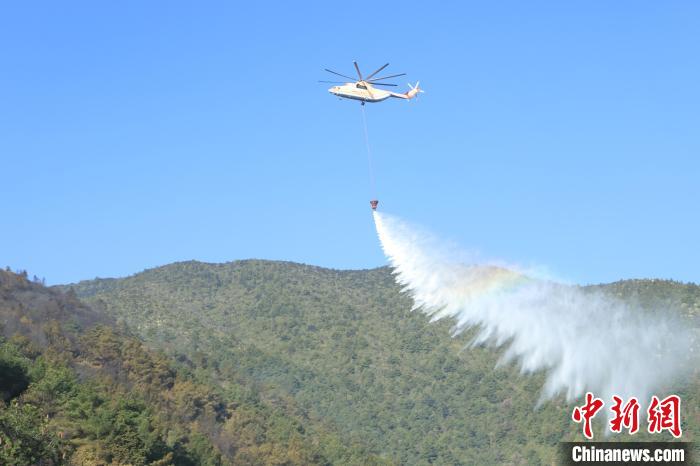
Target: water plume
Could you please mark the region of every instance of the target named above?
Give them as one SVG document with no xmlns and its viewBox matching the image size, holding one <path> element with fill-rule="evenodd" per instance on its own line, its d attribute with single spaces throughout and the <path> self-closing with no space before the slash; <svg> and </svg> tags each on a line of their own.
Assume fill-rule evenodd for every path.
<svg viewBox="0 0 700 466">
<path fill-rule="evenodd" d="M 561 394 L 571 401 L 590 391 L 608 401 L 614 394 L 627 399 L 633 395 L 642 401 L 660 389 L 667 389 L 669 380 L 681 373 L 691 344 L 691 335 L 664 313 L 643 312 L 639 307 L 603 293 L 539 278 L 518 268 L 496 263 L 479 263 L 454 260 L 454 248 L 444 248 L 436 239 L 396 218 L 383 213 L 375 212 L 374 219 L 383 250 L 394 270 L 396 280 L 414 299 L 414 308 L 430 316 L 432 321 L 447 317 L 455 319 L 454 334 L 458 334 L 469 328 L 477 329 L 473 344 L 492 344 L 503 348 L 501 363 L 516 362 L 523 373 L 546 371 L 546 381 L 541 393 L 540 402 Z"/>
</svg>

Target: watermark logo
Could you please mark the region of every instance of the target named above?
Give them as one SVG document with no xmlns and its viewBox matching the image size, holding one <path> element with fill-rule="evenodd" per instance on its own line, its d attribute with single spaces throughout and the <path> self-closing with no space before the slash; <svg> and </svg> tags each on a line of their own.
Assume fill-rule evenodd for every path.
<svg viewBox="0 0 700 466">
<path fill-rule="evenodd" d="M 583 422 L 583 433 L 586 438 L 591 439 L 593 438 L 591 423 L 592 420 L 599 411 L 603 408 L 604 404 L 603 400 L 595 397 L 592 393 L 588 392 L 586 395 L 586 403 L 582 406 L 575 407 L 572 414 L 572 418 L 575 422 L 579 423 Z"/>
<path fill-rule="evenodd" d="M 651 434 L 667 431 L 677 438 L 683 436 L 680 421 L 680 412 L 681 398 L 676 395 L 670 395 L 661 400 L 656 396 L 652 396 L 647 409 L 647 431 Z M 625 429 L 631 434 L 638 432 L 640 424 L 640 403 L 634 396 L 625 402 L 621 397 L 612 396 L 613 404 L 610 409 L 613 415 L 609 423 L 610 431 L 620 433 Z M 596 397 L 589 391 L 585 397 L 585 404 L 575 407 L 572 413 L 572 420 L 577 423 L 582 423 L 583 435 L 588 439 L 593 439 L 592 420 L 605 405 L 603 400 Z"/>
<path fill-rule="evenodd" d="M 676 438 L 680 438 L 682 434 L 680 423 L 680 409 L 681 401 L 679 396 L 675 395 L 671 395 L 660 401 L 657 396 L 653 396 L 649 407 L 647 411 L 648 417 L 648 431 L 651 433 L 658 433 L 667 430 Z"/>
<path fill-rule="evenodd" d="M 614 406 L 610 409 L 614 412 L 614 417 L 610 422 L 610 429 L 612 432 L 621 433 L 623 427 L 628 429 L 629 434 L 635 434 L 639 429 L 639 404 L 637 399 L 633 396 L 623 407 L 623 400 L 617 396 L 613 396 Z"/>
</svg>

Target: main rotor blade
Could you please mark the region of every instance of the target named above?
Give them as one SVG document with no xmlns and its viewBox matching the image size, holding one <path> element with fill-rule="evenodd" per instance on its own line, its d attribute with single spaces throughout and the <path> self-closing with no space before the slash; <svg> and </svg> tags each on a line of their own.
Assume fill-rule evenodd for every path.
<svg viewBox="0 0 700 466">
<path fill-rule="evenodd" d="M 377 86 L 375 85 L 382 86 L 397 86 L 396 84 L 384 83 L 371 83 L 372 86 Z"/>
<path fill-rule="evenodd" d="M 349 79 L 354 82 L 356 81 L 356 79 L 342 74 L 336 72 L 329 69 L 325 69 L 325 71 L 338 75 L 345 78 Z"/>
<path fill-rule="evenodd" d="M 367 81 L 371 79 L 374 76 L 385 68 L 390 64 L 388 63 L 387 63 L 375 71 L 365 78 L 365 81 Z"/>
<path fill-rule="evenodd" d="M 391 78 L 396 77 L 402 76 L 406 75 L 406 73 L 403 73 L 399 74 L 393 75 L 381 77 L 372 79 L 371 82 L 373 82 L 377 81 Z"/>
<path fill-rule="evenodd" d="M 359 80 L 362 81 L 363 81 L 363 78 L 358 65 L 356 61 L 353 62 L 359 77 Z"/>
<path fill-rule="evenodd" d="M 330 81 L 320 80 L 317 82 L 322 83 L 329 83 L 342 84 L 346 84 L 346 82 L 336 81 Z"/>
</svg>

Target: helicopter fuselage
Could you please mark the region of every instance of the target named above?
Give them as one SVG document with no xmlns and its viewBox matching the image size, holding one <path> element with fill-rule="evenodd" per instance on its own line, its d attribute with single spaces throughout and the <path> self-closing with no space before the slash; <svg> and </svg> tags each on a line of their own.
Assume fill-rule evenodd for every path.
<svg viewBox="0 0 700 466">
<path fill-rule="evenodd" d="M 329 92 L 341 98 L 357 100 L 364 102 L 379 102 L 385 100 L 390 97 L 394 96 L 394 93 L 358 83 L 348 83 L 338 86 L 334 86 L 328 89 Z"/>
</svg>

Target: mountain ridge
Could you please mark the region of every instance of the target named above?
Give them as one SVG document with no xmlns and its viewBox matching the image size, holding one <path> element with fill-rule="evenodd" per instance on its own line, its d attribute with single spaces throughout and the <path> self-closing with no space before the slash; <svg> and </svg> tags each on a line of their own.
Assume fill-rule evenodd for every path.
<svg viewBox="0 0 700 466">
<path fill-rule="evenodd" d="M 360 270 L 337 270 L 282 261 L 246 260 L 213 265 L 192 261 L 170 264 L 121 279 L 83 282 L 71 286 L 79 297 L 125 323 L 151 345 L 190 359 L 201 381 L 224 387 L 232 377 L 241 377 L 266 400 L 291 399 L 293 410 L 305 420 L 309 430 L 328 425 L 351 443 L 361 445 L 381 457 L 400 464 L 448 463 L 453 464 L 552 463 L 557 441 L 576 438 L 577 429 L 570 421 L 570 406 L 559 398 L 533 412 L 542 383 L 542 373 L 523 377 L 513 365 L 495 369 L 500 351 L 481 347 L 466 349 L 470 334 L 451 339 L 449 321 L 430 323 L 423 314 L 411 312 L 412 299 L 397 285 L 389 267 Z M 700 287 L 668 281 L 645 280 L 584 287 L 593 290 L 600 288 L 622 299 L 660 295 L 683 315 L 696 316 L 700 305 Z M 697 381 L 690 385 L 690 404 L 698 395 Z M 696 427 L 692 422 L 687 434 L 693 437 Z M 468 445 L 461 444 L 460 435 L 471 439 Z"/>
<path fill-rule="evenodd" d="M 391 271 L 391 266 L 387 265 L 367 268 L 350 269 L 321 266 L 307 263 L 285 260 L 247 258 L 249 259 L 238 259 L 222 262 L 211 262 L 192 259 L 188 260 L 176 261 L 161 265 L 147 268 L 129 275 L 113 277 L 101 277 L 97 276 L 91 279 L 84 279 L 73 282 L 54 284 L 49 287 L 61 289 L 65 287 L 75 286 L 90 282 L 103 281 L 122 280 L 174 267 L 191 265 L 198 266 L 208 266 L 222 268 L 253 263 L 263 263 L 284 265 L 315 269 L 332 272 L 368 272 L 382 270 Z M 606 286 L 627 283 L 656 283 L 694 287 L 700 288 L 700 284 L 690 281 L 686 281 L 669 278 L 623 278 L 608 282 L 595 282 L 583 284 L 571 284 L 571 286 L 586 288 Z"/>
</svg>

